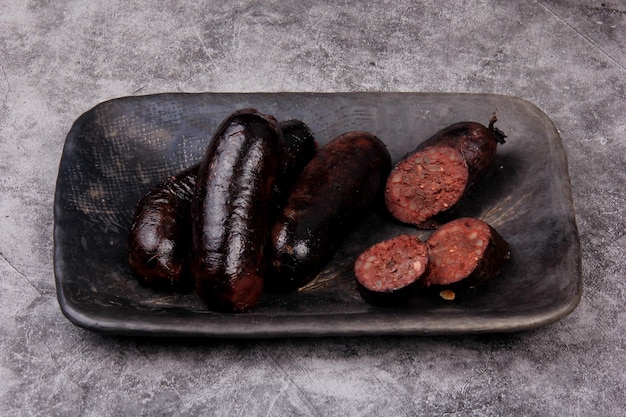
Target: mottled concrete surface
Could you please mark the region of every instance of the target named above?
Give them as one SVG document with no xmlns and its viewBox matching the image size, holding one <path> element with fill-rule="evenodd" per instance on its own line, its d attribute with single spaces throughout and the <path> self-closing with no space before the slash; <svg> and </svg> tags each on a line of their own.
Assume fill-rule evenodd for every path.
<svg viewBox="0 0 626 417">
<path fill-rule="evenodd" d="M 626 263 L 626 190 L 626 8 L 622 1 L 503 1 L 471 0 L 463 2 L 357 1 L 323 2 L 240 1 L 190 2 L 143 0 L 132 2 L 109 0 L 93 1 L 0 0 L 0 414 L 8 416 L 254 415 L 377 416 L 449 415 L 606 416 L 626 415 L 626 316 L 624 312 Z M 544 328 L 518 334 L 453 337 L 346 338 L 226 341 L 218 340 L 153 340 L 100 336 L 73 326 L 61 313 L 56 297 L 52 264 L 53 194 L 64 138 L 76 117 L 101 101 L 120 96 L 171 91 L 399 91 L 488 92 L 519 96 L 540 106 L 559 128 L 567 154 L 582 246 L 584 293 L 580 305 L 570 316 Z"/>
</svg>

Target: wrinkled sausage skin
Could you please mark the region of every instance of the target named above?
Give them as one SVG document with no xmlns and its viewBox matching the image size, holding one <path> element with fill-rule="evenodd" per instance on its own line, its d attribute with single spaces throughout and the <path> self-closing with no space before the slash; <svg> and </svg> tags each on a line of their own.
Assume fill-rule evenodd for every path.
<svg viewBox="0 0 626 417">
<path fill-rule="evenodd" d="M 134 275 L 142 285 L 160 290 L 185 292 L 193 289 L 187 266 L 191 239 L 190 209 L 198 168 L 198 164 L 168 179 L 152 189 L 141 199 L 136 208 L 128 240 L 128 261 Z"/>
<path fill-rule="evenodd" d="M 284 151 L 283 135 L 274 117 L 264 115 L 253 109 L 244 109 L 234 113 L 221 124 L 209 145 L 200 167 L 192 208 L 192 251 L 191 270 L 197 293 L 211 310 L 233 312 L 246 311 L 257 304 L 262 292 L 266 259 L 264 253 L 271 220 L 274 190 Z"/>
<path fill-rule="evenodd" d="M 271 232 L 270 272 L 268 276 L 268 286 L 275 291 L 292 291 L 310 282 L 330 259 L 344 239 L 365 213 L 379 197 L 391 164 L 389 154 L 384 144 L 373 134 L 355 130 L 341 135 L 321 148 L 299 176 L 283 209 L 279 214 Z"/>
<path fill-rule="evenodd" d="M 485 174 L 494 160 L 497 143 L 504 143 L 505 134 L 493 126 L 497 119 L 493 116 L 488 127 L 475 122 L 459 122 L 443 129 L 421 144 L 396 164 L 387 181 L 385 191 L 385 203 L 390 213 L 401 222 L 412 224 L 421 228 L 435 228 L 439 225 L 435 217 L 454 208 Z"/>
</svg>

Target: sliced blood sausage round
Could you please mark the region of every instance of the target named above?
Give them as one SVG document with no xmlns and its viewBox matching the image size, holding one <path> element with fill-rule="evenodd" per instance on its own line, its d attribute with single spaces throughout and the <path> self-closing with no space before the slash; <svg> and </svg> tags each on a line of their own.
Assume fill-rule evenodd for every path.
<svg viewBox="0 0 626 417">
<path fill-rule="evenodd" d="M 187 291 L 192 289 L 192 282 L 189 275 L 187 264 L 191 241 L 190 209 L 198 170 L 198 164 L 167 179 L 144 195 L 136 207 L 128 239 L 128 259 L 131 270 L 141 284 L 156 289 L 174 291 Z"/>
<path fill-rule="evenodd" d="M 197 293 L 211 310 L 237 312 L 248 310 L 256 305 L 262 293 L 266 260 L 264 250 L 271 223 L 273 207 L 274 188 L 284 153 L 283 135 L 276 120 L 253 109 L 245 109 L 236 112 L 224 120 L 216 132 L 201 163 L 192 206 L 192 251 L 191 270 Z"/>
<path fill-rule="evenodd" d="M 499 273 L 505 260 L 509 258 L 509 244 L 499 235 L 496 230 L 482 220 L 467 217 L 454 220 L 441 226 L 428 238 L 427 243 L 430 247 L 430 271 L 426 278 L 426 286 L 436 285 L 451 286 L 455 288 L 463 288 L 474 287 L 491 280 Z"/>
<path fill-rule="evenodd" d="M 414 291 L 422 286 L 429 267 L 429 254 L 428 245 L 417 237 L 412 235 L 402 235 L 377 243 L 359 255 L 354 266 L 354 270 L 360 295 L 368 302 L 378 305 L 394 305 L 404 301 L 410 297 Z"/>
<path fill-rule="evenodd" d="M 384 144 L 373 134 L 361 131 L 352 131 L 339 136 L 321 148 L 299 176 L 284 207 L 278 216 L 271 233 L 272 240 L 268 283 L 274 291 L 290 291 L 299 288 L 312 280 L 330 259 L 344 239 L 380 195 L 391 165 L 389 152 Z"/>
<path fill-rule="evenodd" d="M 438 223 L 433 217 L 452 209 L 473 187 L 484 175 L 494 160 L 497 143 L 504 143 L 505 134 L 493 126 L 497 119 L 493 116 L 488 127 L 474 122 L 460 122 L 443 129 L 421 144 L 397 163 L 388 178 L 385 190 L 385 203 L 390 213 L 398 220 L 424 228 L 436 228 Z"/>
</svg>

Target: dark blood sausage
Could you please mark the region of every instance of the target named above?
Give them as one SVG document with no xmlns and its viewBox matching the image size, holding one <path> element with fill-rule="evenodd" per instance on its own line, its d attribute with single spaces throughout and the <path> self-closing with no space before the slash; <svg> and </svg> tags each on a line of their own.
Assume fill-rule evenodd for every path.
<svg viewBox="0 0 626 417">
<path fill-rule="evenodd" d="M 155 289 L 184 292 L 193 289 L 187 266 L 191 240 L 190 208 L 196 180 L 198 164 L 167 179 L 144 195 L 136 207 L 128 240 L 128 259 L 132 272 L 141 284 Z"/>
<path fill-rule="evenodd" d="M 212 311 L 242 312 L 255 306 L 261 296 L 264 280 L 265 258 L 264 249 L 271 224 L 273 209 L 274 188 L 283 156 L 283 137 L 279 125 L 273 117 L 264 115 L 253 109 L 244 109 L 234 113 L 222 122 L 208 147 L 199 171 L 192 208 L 192 249 L 191 272 L 195 282 L 196 292 Z"/>
<path fill-rule="evenodd" d="M 428 239 L 427 243 L 430 247 L 430 271 L 426 279 L 426 286 L 448 286 L 452 289 L 471 288 L 489 281 L 499 273 L 505 260 L 509 258 L 509 244 L 490 226 L 481 220 L 473 218 L 459 218 L 439 227 Z"/>
<path fill-rule="evenodd" d="M 284 148 L 284 157 L 279 180 L 276 185 L 277 205 L 278 210 L 286 200 L 290 190 L 298 176 L 302 170 L 314 156 L 317 150 L 317 144 L 311 131 L 307 125 L 301 121 L 293 119 L 279 123 L 283 133 L 285 145 Z"/>
<path fill-rule="evenodd" d="M 271 267 L 268 276 L 268 287 L 275 291 L 284 292 L 297 289 L 312 280 L 335 253 L 342 241 L 380 195 L 391 165 L 390 156 L 384 144 L 374 135 L 366 132 L 355 131 L 342 134 L 321 148 L 301 173 L 293 187 L 285 206 L 278 216 L 271 233 L 272 242 L 270 260 Z"/>
<path fill-rule="evenodd" d="M 157 289 L 175 291 L 189 291 L 193 286 L 188 271 L 189 252 L 191 248 L 191 205 L 199 168 L 199 163 L 167 179 L 152 190 L 138 202 L 129 237 L 128 251 L 131 270 L 142 284 Z M 300 172 L 316 152 L 316 142 L 307 124 L 297 120 L 290 120 L 280 123 L 285 142 L 285 155 L 281 169 L 282 175 L 286 179 L 276 191 L 281 197 L 275 201 L 280 202 L 286 199 L 287 190 Z"/>
<path fill-rule="evenodd" d="M 422 287 L 429 268 L 429 254 L 428 245 L 417 237 L 412 235 L 401 235 L 376 244 L 360 254 L 355 263 L 354 268 L 358 290 L 363 299 L 370 303 L 377 305 L 395 305 L 404 301 L 410 297 L 414 291 Z"/>
<path fill-rule="evenodd" d="M 394 168 L 388 178 L 385 191 L 385 202 L 388 209 L 393 216 L 402 222 L 412 224 L 422 228 L 435 228 L 439 224 L 433 217 L 451 209 L 469 192 L 477 181 L 485 175 L 495 156 L 497 143 L 504 143 L 505 134 L 493 126 L 497 119 L 493 115 L 488 128 L 476 122 L 460 122 L 443 129 L 421 144 L 413 151 L 404 157 Z"/>
</svg>

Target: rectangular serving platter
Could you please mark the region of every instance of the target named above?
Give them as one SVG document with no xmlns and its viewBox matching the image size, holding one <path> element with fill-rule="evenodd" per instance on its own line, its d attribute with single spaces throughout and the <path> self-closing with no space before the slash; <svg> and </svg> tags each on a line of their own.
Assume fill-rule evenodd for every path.
<svg viewBox="0 0 626 417">
<path fill-rule="evenodd" d="M 430 93 L 167 93 L 154 95 L 125 97 L 103 102 L 79 116 L 68 133 L 60 163 L 54 203 L 54 266 L 58 301 L 65 316 L 76 325 L 97 332 L 128 335 L 225 337 L 251 337 L 463 334 L 528 330 L 553 323 L 576 309 L 582 293 L 580 248 L 565 154 L 559 134 L 550 119 L 533 104 L 515 97 L 488 94 Z M 458 295 L 454 301 L 445 301 L 435 293 L 425 292 L 403 305 L 385 308 L 369 305 L 358 296 L 352 266 L 357 255 L 374 243 L 402 233 L 412 233 L 426 240 L 430 232 L 394 222 L 377 213 L 368 214 L 313 283 L 293 294 L 264 294 L 255 310 L 236 314 L 210 312 L 195 294 L 167 294 L 141 287 L 132 276 L 126 260 L 128 231 L 135 206 L 144 192 L 167 177 L 199 161 L 219 123 L 233 111 L 250 106 L 281 120 L 300 119 L 310 127 L 320 145 L 349 130 L 364 130 L 376 134 L 387 146 L 394 162 L 440 129 L 458 121 L 474 121 L 486 124 L 496 110 L 499 128 L 507 134 L 507 142 L 499 147 L 493 168 L 454 215 L 479 217 L 494 227 L 510 244 L 512 256 L 494 282 Z"/>
</svg>

